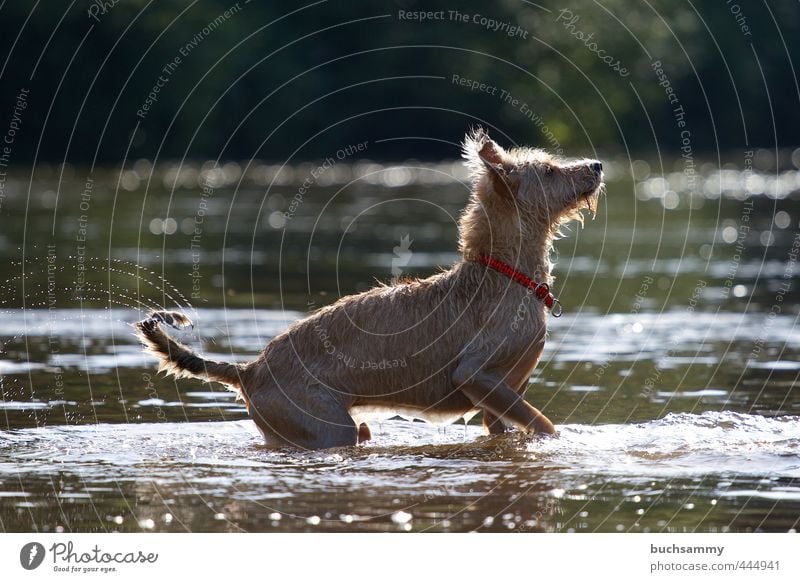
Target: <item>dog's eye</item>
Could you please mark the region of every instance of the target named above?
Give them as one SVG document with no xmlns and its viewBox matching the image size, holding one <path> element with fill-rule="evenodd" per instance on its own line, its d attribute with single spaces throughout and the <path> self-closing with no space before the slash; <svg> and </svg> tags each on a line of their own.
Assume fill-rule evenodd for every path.
<svg viewBox="0 0 800 582">
<path fill-rule="evenodd" d="M 548 165 L 545 165 L 544 168 L 545 172 L 547 175 L 551 175 L 553 173 L 553 169 L 552 166 Z"/>
</svg>

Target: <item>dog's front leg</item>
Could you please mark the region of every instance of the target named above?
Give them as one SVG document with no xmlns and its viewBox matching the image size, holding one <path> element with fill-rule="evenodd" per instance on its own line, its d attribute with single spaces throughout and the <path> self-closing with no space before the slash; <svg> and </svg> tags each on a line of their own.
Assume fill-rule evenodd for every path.
<svg viewBox="0 0 800 582">
<path fill-rule="evenodd" d="M 480 367 L 479 360 L 466 359 L 459 364 L 453 375 L 453 382 L 470 400 L 477 407 L 487 411 L 507 425 L 516 426 L 520 431 L 550 434 L 556 434 L 555 427 L 549 419 L 537 409 L 528 403 L 498 376 L 484 370 Z"/>
</svg>

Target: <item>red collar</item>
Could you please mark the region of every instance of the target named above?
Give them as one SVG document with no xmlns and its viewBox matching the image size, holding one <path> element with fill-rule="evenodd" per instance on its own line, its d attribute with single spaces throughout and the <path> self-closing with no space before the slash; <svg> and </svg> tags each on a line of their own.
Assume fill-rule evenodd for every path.
<svg viewBox="0 0 800 582">
<path fill-rule="evenodd" d="M 557 298 L 551 293 L 547 283 L 537 283 L 529 277 L 515 269 L 506 263 L 487 255 L 480 255 L 477 260 L 481 263 L 504 275 L 532 291 L 551 311 L 553 317 L 560 317 L 563 312 L 561 304 Z M 557 305 L 557 310 L 553 309 Z"/>
</svg>

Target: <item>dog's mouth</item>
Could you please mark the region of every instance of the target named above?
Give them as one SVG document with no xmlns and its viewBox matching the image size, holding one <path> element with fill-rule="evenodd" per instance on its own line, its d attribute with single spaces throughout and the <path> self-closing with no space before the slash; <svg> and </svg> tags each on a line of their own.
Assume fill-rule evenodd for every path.
<svg viewBox="0 0 800 582">
<path fill-rule="evenodd" d="M 578 195 L 578 208 L 581 209 L 585 208 L 590 211 L 592 218 L 595 218 L 597 210 L 598 201 L 602 185 L 602 183 L 599 183 L 591 189 Z"/>
</svg>

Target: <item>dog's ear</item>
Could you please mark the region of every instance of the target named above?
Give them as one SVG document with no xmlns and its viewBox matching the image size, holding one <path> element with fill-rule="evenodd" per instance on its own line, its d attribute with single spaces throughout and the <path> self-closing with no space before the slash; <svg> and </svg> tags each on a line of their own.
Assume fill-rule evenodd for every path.
<svg viewBox="0 0 800 582">
<path fill-rule="evenodd" d="M 492 140 L 487 133 L 482 127 L 479 127 L 466 134 L 462 147 L 462 153 L 467 165 L 476 175 L 481 174 L 486 170 L 494 172 L 506 172 L 505 161 L 506 154 L 502 147 Z"/>
<path fill-rule="evenodd" d="M 504 149 L 491 139 L 483 128 L 479 127 L 466 135 L 463 145 L 463 156 L 474 177 L 478 177 L 488 173 L 491 177 L 496 188 L 501 195 L 512 195 L 513 181 L 510 176 L 512 166 Z"/>
</svg>

